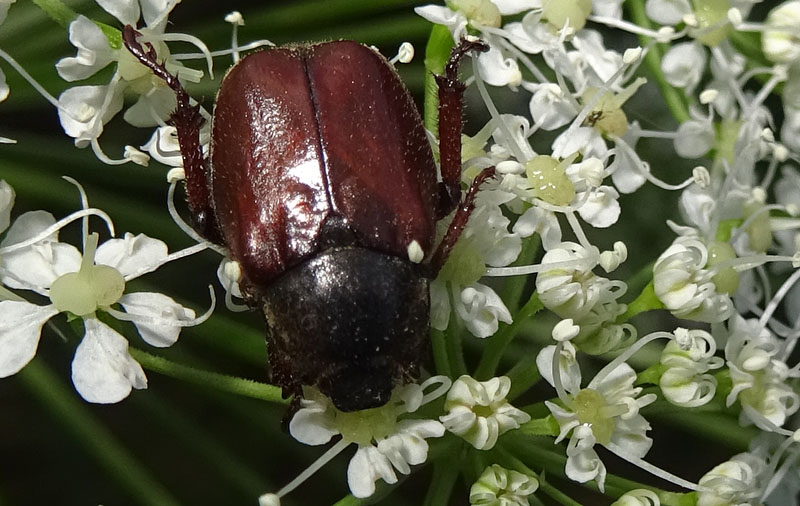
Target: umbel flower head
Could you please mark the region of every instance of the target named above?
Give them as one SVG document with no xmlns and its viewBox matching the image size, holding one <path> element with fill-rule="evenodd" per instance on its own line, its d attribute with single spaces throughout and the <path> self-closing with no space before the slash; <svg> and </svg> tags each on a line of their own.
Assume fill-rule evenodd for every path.
<svg viewBox="0 0 800 506">
<path fill-rule="evenodd" d="M 127 339 L 98 318 L 98 312 L 102 311 L 118 319 L 133 321 L 143 339 L 152 346 L 166 347 L 176 343 L 181 327 L 201 324 L 211 313 L 196 319 L 194 311 L 182 306 L 166 295 L 149 292 L 124 293 L 126 282 L 155 269 L 174 258 L 168 254 L 166 244 L 143 235 L 126 234 L 122 239 L 109 239 L 98 247 L 98 233 L 84 235 L 83 255 L 74 246 L 58 241 L 58 229 L 70 220 L 57 222 L 51 214 L 43 211 L 33 211 L 22 215 L 12 224 L 0 246 L 0 281 L 9 288 L 33 291 L 50 299 L 50 304 L 41 306 L 15 296 L 13 300 L 0 300 L 0 378 L 14 375 L 35 356 L 44 323 L 57 314 L 64 313 L 83 320 L 85 333 L 72 361 L 72 379 L 77 391 L 87 401 L 99 403 L 114 403 L 126 398 L 132 388 L 146 388 L 147 380 L 141 366 L 129 355 Z M 86 209 L 77 218 L 98 211 Z M 124 311 L 113 308 L 118 304 Z"/>
<path fill-rule="evenodd" d="M 469 376 L 465 375 L 457 379 L 448 393 L 444 408 L 448 412 L 439 419 L 449 431 L 461 437 L 478 450 L 488 450 L 494 447 L 500 435 L 529 421 L 530 415 L 512 406 L 506 399 L 512 383 L 508 377 L 496 377 L 484 382 L 480 382 Z"/>
<path fill-rule="evenodd" d="M 408 475 L 411 471 L 411 466 L 421 464 L 427 459 L 428 445 L 425 439 L 433 437 L 441 437 L 446 432 L 444 427 L 438 420 L 412 419 L 399 419 L 402 415 L 417 411 L 419 407 L 443 395 L 451 387 L 451 381 L 443 376 L 435 376 L 418 385 L 412 384 L 397 387 L 388 403 L 381 407 L 352 412 L 343 412 L 337 409 L 329 399 L 312 387 L 304 387 L 304 398 L 301 402 L 301 407 L 291 420 L 289 430 L 293 437 L 303 443 L 311 445 L 327 444 L 334 436 L 341 436 L 340 440 L 305 471 L 278 492 L 263 494 L 258 502 L 263 506 L 280 505 L 280 498 L 293 490 L 331 459 L 351 444 L 356 444 L 358 449 L 350 461 L 347 473 L 349 487 L 354 496 L 362 498 L 371 496 L 375 490 L 375 482 L 381 478 L 387 483 L 396 483 L 398 479 L 395 471 Z M 435 387 L 432 392 L 425 393 L 430 387 Z"/>
</svg>

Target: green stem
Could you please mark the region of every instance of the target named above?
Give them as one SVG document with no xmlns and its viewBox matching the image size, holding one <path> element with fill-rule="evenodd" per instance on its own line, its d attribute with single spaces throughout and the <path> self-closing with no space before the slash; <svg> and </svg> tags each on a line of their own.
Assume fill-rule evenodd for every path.
<svg viewBox="0 0 800 506">
<path fill-rule="evenodd" d="M 275 386 L 213 372 L 200 370 L 159 357 L 131 347 L 129 351 L 132 357 L 144 367 L 152 371 L 174 378 L 191 382 L 203 386 L 209 386 L 213 388 L 243 396 L 280 404 L 288 404 L 289 400 L 281 398 L 281 389 Z"/>
<path fill-rule="evenodd" d="M 175 407 L 172 403 L 166 402 L 153 393 L 146 395 L 134 396 L 129 400 L 139 406 L 147 415 L 147 419 L 153 421 L 166 430 L 178 445 L 182 445 L 187 450 L 184 458 L 190 459 L 194 456 L 199 457 L 209 468 L 214 470 L 221 479 L 225 480 L 238 490 L 243 497 L 257 497 L 263 490 L 263 479 L 252 469 L 241 460 L 241 455 L 235 454 L 221 443 L 218 438 L 206 431 L 196 418 L 191 417 Z"/>
<path fill-rule="evenodd" d="M 559 424 L 551 414 L 543 418 L 535 418 L 521 425 L 519 429 L 520 433 L 532 436 L 550 436 L 555 437 L 559 435 L 560 429 Z"/>
<path fill-rule="evenodd" d="M 450 461 L 440 460 L 434 463 L 433 474 L 429 488 L 424 501 L 424 506 L 448 506 L 452 492 L 459 474 L 459 466 L 455 465 Z"/>
<path fill-rule="evenodd" d="M 465 361 L 462 343 L 463 327 L 459 321 L 455 321 L 451 318 L 450 324 L 444 335 L 445 343 L 449 360 L 450 368 L 453 379 L 467 373 L 467 369 Z"/>
<path fill-rule="evenodd" d="M 69 430 L 98 462 L 100 468 L 104 470 L 116 480 L 118 484 L 134 497 L 137 504 L 159 506 L 179 506 L 178 501 L 147 471 L 147 467 L 135 459 L 114 437 L 105 426 L 95 419 L 85 404 L 76 400 L 75 396 L 51 370 L 37 359 L 28 364 L 17 376 L 50 413 L 50 419 L 57 420 Z"/>
<path fill-rule="evenodd" d="M 443 331 L 432 329 L 431 336 L 434 360 L 435 367 L 437 374 L 446 375 L 444 376 L 452 377 L 452 371 L 450 365 L 447 348 L 446 339 L 446 335 Z"/>
<path fill-rule="evenodd" d="M 530 353 L 525 355 L 505 374 L 511 381 L 511 388 L 507 397 L 510 402 L 518 396 L 525 392 L 534 385 L 540 381 L 541 377 L 536 362 L 536 354 Z"/>
<path fill-rule="evenodd" d="M 41 9 L 54 21 L 64 28 L 68 28 L 69 24 L 77 17 L 77 13 L 75 12 L 59 0 L 33 0 L 33 3 Z"/>
<path fill-rule="evenodd" d="M 668 83 L 661 69 L 663 54 L 667 46 L 663 44 L 654 44 L 649 49 L 645 57 L 645 62 L 653 75 L 673 116 L 678 123 L 682 123 L 690 119 L 686 102 L 681 92 Z M 646 14 L 644 0 L 632 0 L 625 3 L 631 15 L 633 22 L 643 28 L 653 30 L 653 25 Z M 640 36 L 640 41 L 643 46 L 649 45 L 649 37 Z"/>
<path fill-rule="evenodd" d="M 626 311 L 617 319 L 617 323 L 623 323 L 640 313 L 656 309 L 663 309 L 664 307 L 663 303 L 659 300 L 654 291 L 654 287 L 653 280 L 647 284 L 639 295 L 628 306 Z"/>
<path fill-rule="evenodd" d="M 503 299 L 506 303 L 507 307 L 512 315 L 517 313 L 523 301 L 522 296 L 526 285 L 532 279 L 528 276 L 511 276 L 506 280 L 503 295 Z M 533 264 L 540 247 L 540 236 L 537 234 L 532 237 L 522 241 L 522 249 L 517 259 L 511 266 L 520 266 Z"/>
<path fill-rule="evenodd" d="M 527 320 L 535 315 L 543 306 L 539 298 L 537 293 L 534 293 L 529 300 L 514 317 L 514 321 L 509 325 L 503 326 L 495 335 L 490 338 L 485 351 L 473 376 L 477 379 L 488 379 L 494 375 L 504 352 L 519 331 L 522 324 Z"/>
<path fill-rule="evenodd" d="M 349 495 L 336 502 L 333 506 L 359 506 L 362 504 L 362 500 L 355 497 L 351 495 Z"/>
<path fill-rule="evenodd" d="M 425 74 L 424 85 L 425 89 L 424 102 L 424 125 L 426 129 L 438 135 L 438 86 L 433 76 L 442 74 L 454 43 L 449 31 L 444 25 L 433 25 L 426 47 L 425 58 Z"/>
</svg>

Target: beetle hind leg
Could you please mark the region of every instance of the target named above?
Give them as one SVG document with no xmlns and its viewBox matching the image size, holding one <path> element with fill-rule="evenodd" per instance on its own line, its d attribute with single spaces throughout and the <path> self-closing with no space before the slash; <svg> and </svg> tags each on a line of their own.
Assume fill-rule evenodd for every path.
<svg viewBox="0 0 800 506">
<path fill-rule="evenodd" d="M 177 106 L 170 116 L 170 123 L 176 128 L 185 171 L 187 198 L 195 230 L 208 240 L 217 243 L 222 243 L 221 235 L 218 229 L 210 198 L 210 194 L 207 181 L 207 164 L 200 139 L 200 131 L 205 121 L 201 114 L 199 105 L 192 105 L 188 94 L 177 77 L 169 72 L 163 62 L 159 62 L 157 54 L 152 44 L 148 42 L 140 43 L 137 39 L 141 34 L 133 27 L 128 25 L 123 28 L 122 36 L 125 47 L 145 66 L 149 68 L 158 77 L 176 94 Z"/>
</svg>

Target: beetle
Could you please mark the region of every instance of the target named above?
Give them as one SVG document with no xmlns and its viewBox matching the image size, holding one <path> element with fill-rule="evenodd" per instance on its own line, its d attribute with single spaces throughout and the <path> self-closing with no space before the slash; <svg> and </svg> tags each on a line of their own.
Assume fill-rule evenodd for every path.
<svg viewBox="0 0 800 506">
<path fill-rule="evenodd" d="M 459 62 L 467 52 L 488 50 L 480 40 L 463 40 L 454 48 L 443 75 L 436 77 L 439 89 L 439 129 L 441 182 L 419 113 L 393 66 L 375 50 L 350 40 L 272 48 L 246 55 L 228 71 L 218 92 L 212 122 L 210 164 L 205 160 L 198 135 L 203 119 L 176 77 L 168 72 L 150 43 L 139 44 L 137 31 L 128 25 L 123 31 L 124 46 L 177 94 L 177 107 L 169 119 L 176 128 L 185 169 L 187 199 L 196 229 L 205 237 L 226 247 L 241 268 L 240 286 L 249 305 L 262 309 L 267 322 L 267 342 L 273 382 L 282 387 L 284 395 L 302 396 L 302 385 L 315 385 L 342 412 L 378 407 L 388 402 L 394 385 L 414 379 L 424 358 L 429 327 L 429 282 L 441 268 L 469 218 L 479 186 L 494 174 L 493 166 L 480 172 L 462 200 L 460 184 L 463 83 L 457 78 Z M 434 248 L 436 222 L 456 210 L 453 220 L 439 246 Z"/>
</svg>

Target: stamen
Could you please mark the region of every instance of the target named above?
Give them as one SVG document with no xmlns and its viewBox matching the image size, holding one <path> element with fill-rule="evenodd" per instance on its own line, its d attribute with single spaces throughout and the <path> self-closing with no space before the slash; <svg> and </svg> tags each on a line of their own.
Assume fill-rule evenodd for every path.
<svg viewBox="0 0 800 506">
<path fill-rule="evenodd" d="M 612 442 L 602 445 L 607 449 L 621 458 L 657 477 L 687 489 L 695 491 L 702 491 L 706 489 L 690 481 L 683 479 L 660 468 L 640 458 L 630 454 L 622 447 Z"/>
<path fill-rule="evenodd" d="M 572 396 L 568 395 L 564 388 L 560 374 L 560 366 L 561 356 L 564 346 L 563 340 L 556 343 L 552 361 L 552 368 L 551 372 L 553 379 L 553 385 L 556 391 L 558 398 L 563 402 L 565 406 L 570 407 L 573 405 L 573 401 Z"/>
<path fill-rule="evenodd" d="M 212 80 L 214 79 L 213 68 L 213 60 L 212 55 L 205 44 L 198 38 L 192 35 L 177 33 L 163 33 L 154 38 L 163 41 L 173 41 L 186 42 L 191 44 L 198 48 L 204 56 L 206 60 L 209 76 Z M 144 36 L 141 40 L 145 40 Z"/>
<path fill-rule="evenodd" d="M 124 277 L 125 281 L 129 281 L 142 275 L 156 270 L 162 266 L 172 261 L 189 256 L 209 248 L 211 243 L 207 241 L 202 242 L 170 254 L 165 257 L 157 263 L 145 266 L 134 272 Z"/>
<path fill-rule="evenodd" d="M 627 349 L 601 369 L 587 386 L 586 388 L 595 388 L 600 383 L 621 364 L 625 362 L 644 346 L 658 339 L 673 339 L 674 335 L 668 332 L 661 331 L 657 331 L 644 336 L 631 345 Z"/>
<path fill-rule="evenodd" d="M 238 42 L 238 27 L 244 25 L 243 17 L 239 11 L 234 11 L 225 16 L 224 20 L 232 25 L 232 32 L 231 47 L 233 62 L 235 65 L 239 60 L 240 58 Z"/>
<path fill-rule="evenodd" d="M 759 325 L 761 329 L 765 328 L 767 323 L 770 319 L 784 297 L 788 292 L 800 278 L 800 269 L 796 269 L 794 273 L 783 283 L 767 306 L 765 307 L 764 312 L 759 320 Z"/>
<path fill-rule="evenodd" d="M 295 489 L 345 449 L 350 443 L 344 439 L 339 441 L 315 461 L 305 470 L 287 485 L 282 488 L 275 494 L 264 494 L 259 499 L 259 504 L 266 504 L 270 505 L 274 504 L 274 496 L 283 497 Z M 264 500 L 262 503 L 262 497 Z"/>
<path fill-rule="evenodd" d="M 213 57 L 232 55 L 233 53 L 233 49 L 212 51 L 209 53 L 178 53 L 170 55 L 171 60 L 183 60 L 204 59 L 209 54 Z M 273 42 L 265 39 L 261 39 L 238 47 L 239 52 L 249 51 L 250 50 L 265 46 L 276 46 Z"/>
<path fill-rule="evenodd" d="M 216 297 L 212 286 L 208 285 L 211 301 L 209 309 L 200 316 L 190 320 L 180 320 L 161 318 L 149 315 L 143 315 L 125 312 L 116 310 L 110 307 L 105 307 L 102 309 L 117 319 L 124 321 L 129 321 L 137 323 L 175 327 L 189 327 L 198 325 L 206 321 L 212 315 L 216 305 Z"/>
<path fill-rule="evenodd" d="M 199 243 L 205 244 L 206 247 L 224 256 L 226 252 L 224 248 L 210 242 L 205 239 L 201 236 L 188 224 L 184 221 L 177 211 L 174 204 L 174 194 L 177 183 L 177 180 L 173 179 L 170 182 L 167 198 L 167 206 L 171 217 L 178 227 L 187 235 Z M 169 171 L 168 176 L 176 174 L 172 171 Z"/>
<path fill-rule="evenodd" d="M 503 133 L 503 135 L 507 138 L 509 146 L 514 154 L 514 157 L 518 160 L 526 160 L 531 157 L 525 155 L 525 148 L 531 152 L 530 146 L 523 147 L 516 144 L 515 138 L 512 134 L 507 125 L 503 122 L 500 114 L 493 102 L 483 81 L 480 76 L 477 64 L 477 58 L 472 58 L 473 75 L 480 94 L 491 116 L 496 122 L 498 127 Z"/>
<path fill-rule="evenodd" d="M 57 99 L 48 92 L 12 57 L 0 48 L 0 58 L 4 59 L 7 63 L 29 83 L 36 91 L 56 108 L 60 110 L 63 110 Z"/>
<path fill-rule="evenodd" d="M 88 216 L 94 215 L 102 219 L 107 225 L 110 235 L 114 236 L 114 227 L 110 217 L 104 211 L 94 208 L 90 208 L 77 211 L 60 220 L 48 227 L 29 239 L 0 248 L 0 255 L 5 254 L 22 249 L 45 239 L 70 223 Z"/>
</svg>

